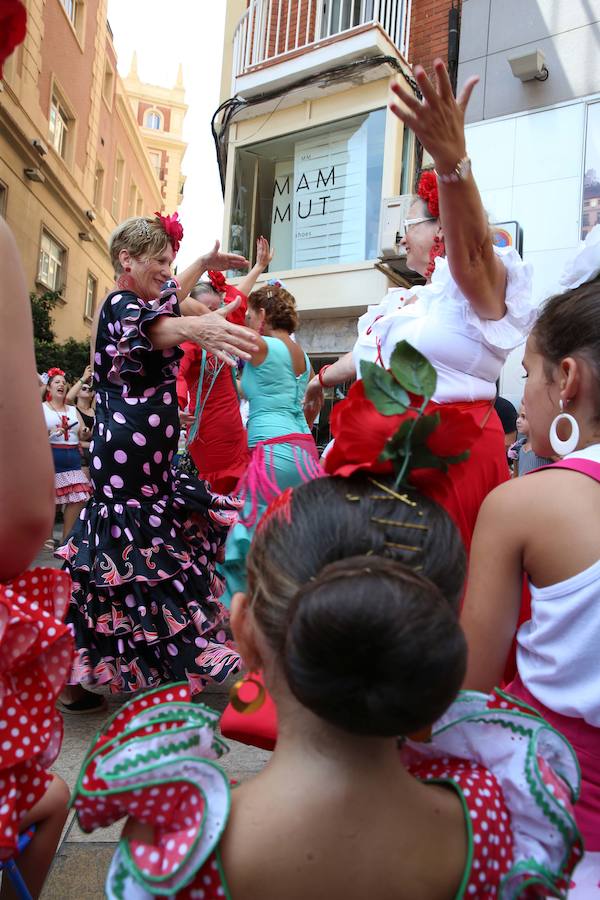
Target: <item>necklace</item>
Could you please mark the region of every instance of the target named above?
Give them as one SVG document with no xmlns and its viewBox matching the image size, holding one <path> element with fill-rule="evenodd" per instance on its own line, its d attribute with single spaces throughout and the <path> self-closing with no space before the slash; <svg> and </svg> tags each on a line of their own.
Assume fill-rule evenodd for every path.
<svg viewBox="0 0 600 900">
<path fill-rule="evenodd" d="M 48 400 L 47 402 L 51 409 L 56 413 L 61 416 L 67 414 L 68 414 L 68 410 L 67 406 L 63 403 L 62 410 L 57 409 L 53 404 L 51 400 Z"/>
</svg>

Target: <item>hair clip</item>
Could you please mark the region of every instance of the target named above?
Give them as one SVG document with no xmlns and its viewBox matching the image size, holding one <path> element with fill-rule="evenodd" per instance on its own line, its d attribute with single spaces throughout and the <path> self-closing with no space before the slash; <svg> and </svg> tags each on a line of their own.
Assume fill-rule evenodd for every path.
<svg viewBox="0 0 600 900">
<path fill-rule="evenodd" d="M 148 222 L 144 219 L 140 219 L 138 224 L 138 228 L 143 237 L 148 238 L 150 237 L 150 227 Z"/>
<path fill-rule="evenodd" d="M 357 495 L 347 494 L 346 493 L 345 498 L 350 502 L 359 502 L 361 497 Z"/>
<path fill-rule="evenodd" d="M 370 482 L 377 487 L 382 490 L 393 499 L 400 501 L 411 507 L 417 507 L 418 504 L 410 499 L 406 494 L 399 494 L 398 492 L 379 482 L 373 478 L 369 478 Z"/>
<path fill-rule="evenodd" d="M 426 525 L 403 522 L 399 522 L 394 520 L 375 517 L 371 517 L 370 521 L 377 524 L 410 529 L 415 529 L 424 531 L 428 531 L 429 527 Z"/>
<path fill-rule="evenodd" d="M 395 542 L 388 541 L 384 541 L 384 546 L 391 547 L 398 549 L 410 551 L 415 552 L 420 552 L 423 548 L 410 545 L 403 544 Z"/>
</svg>

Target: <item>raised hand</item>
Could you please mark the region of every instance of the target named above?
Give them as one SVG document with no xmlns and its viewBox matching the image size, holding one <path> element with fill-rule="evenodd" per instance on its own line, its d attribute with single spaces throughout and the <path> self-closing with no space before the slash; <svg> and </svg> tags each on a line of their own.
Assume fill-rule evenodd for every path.
<svg viewBox="0 0 600 900">
<path fill-rule="evenodd" d="M 262 236 L 257 239 L 256 248 L 256 265 L 264 272 L 273 259 L 274 251 L 269 245 L 267 239 Z"/>
<path fill-rule="evenodd" d="M 203 256 L 202 260 L 205 270 L 243 270 L 247 268 L 249 264 L 246 258 L 238 254 L 233 254 L 220 252 L 220 242 L 217 240 L 212 250 Z"/>
<path fill-rule="evenodd" d="M 391 111 L 402 120 L 405 125 L 413 131 L 423 146 L 434 160 L 436 169 L 443 174 L 451 173 L 457 164 L 466 154 L 466 143 L 464 129 L 465 112 L 473 90 L 480 79 L 475 75 L 467 80 L 459 97 L 455 99 L 446 67 L 441 59 L 435 59 L 434 64 L 436 79 L 435 87 L 421 65 L 414 66 L 414 76 L 423 95 L 422 102 L 395 82 L 391 85 L 391 89 L 403 105 L 392 102 L 390 106 Z"/>
</svg>

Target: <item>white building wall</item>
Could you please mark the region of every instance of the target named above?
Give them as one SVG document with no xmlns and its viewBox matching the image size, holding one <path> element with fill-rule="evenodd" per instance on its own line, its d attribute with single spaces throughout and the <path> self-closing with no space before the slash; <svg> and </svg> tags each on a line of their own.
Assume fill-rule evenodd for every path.
<svg viewBox="0 0 600 900">
<path fill-rule="evenodd" d="M 477 122 L 467 126 L 468 151 L 472 158 L 474 174 L 491 221 L 517 220 L 524 231 L 524 257 L 534 268 L 533 292 L 539 304 L 555 290 L 565 261 L 578 245 L 581 225 L 583 168 L 587 101 L 576 101 L 548 109 Z M 501 394 L 518 403 L 522 395 L 521 365 L 522 349 L 513 352 L 505 367 L 501 380 Z M 600 100 L 599 95 L 586 100 Z"/>
</svg>

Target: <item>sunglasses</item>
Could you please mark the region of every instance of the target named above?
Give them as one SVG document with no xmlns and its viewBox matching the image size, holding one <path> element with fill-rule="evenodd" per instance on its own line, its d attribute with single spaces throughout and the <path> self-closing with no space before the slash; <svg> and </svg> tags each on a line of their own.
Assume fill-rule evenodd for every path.
<svg viewBox="0 0 600 900">
<path fill-rule="evenodd" d="M 402 223 L 400 228 L 402 237 L 405 237 L 407 232 L 410 227 L 426 222 L 432 222 L 437 221 L 433 218 L 429 216 L 428 217 L 410 218 L 404 219 Z"/>
<path fill-rule="evenodd" d="M 80 388 L 80 392 L 91 392 L 92 388 L 90 386 L 84 385 Z"/>
</svg>

